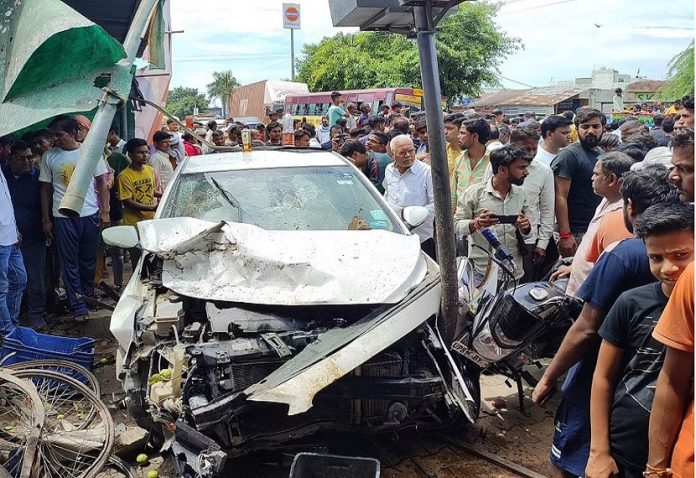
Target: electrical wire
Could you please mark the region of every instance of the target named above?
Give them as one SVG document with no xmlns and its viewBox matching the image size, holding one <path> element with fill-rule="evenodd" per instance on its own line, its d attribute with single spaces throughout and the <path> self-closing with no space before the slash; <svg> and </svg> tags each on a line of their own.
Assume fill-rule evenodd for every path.
<svg viewBox="0 0 696 478">
<path fill-rule="evenodd" d="M 502 12 L 498 15 L 504 15 L 522 12 L 543 8 L 576 1 L 577 0 L 561 0 L 555 2 L 539 5 L 529 7 L 507 12 Z"/>
<path fill-rule="evenodd" d="M 536 88 L 535 86 L 524 83 L 510 78 L 504 77 L 506 76 L 499 75 L 502 79 L 525 86 L 529 88 Z"/>
</svg>

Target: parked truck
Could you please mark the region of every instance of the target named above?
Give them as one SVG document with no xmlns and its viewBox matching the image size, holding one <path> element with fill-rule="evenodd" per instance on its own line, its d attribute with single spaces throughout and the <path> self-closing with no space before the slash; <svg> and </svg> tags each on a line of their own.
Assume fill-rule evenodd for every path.
<svg viewBox="0 0 696 478">
<path fill-rule="evenodd" d="M 307 84 L 297 82 L 265 80 L 241 86 L 233 90 L 230 99 L 229 111 L 231 116 L 236 120 L 246 123 L 268 122 L 267 113 L 285 105 L 285 97 L 289 94 L 305 94 L 309 92 Z"/>
</svg>

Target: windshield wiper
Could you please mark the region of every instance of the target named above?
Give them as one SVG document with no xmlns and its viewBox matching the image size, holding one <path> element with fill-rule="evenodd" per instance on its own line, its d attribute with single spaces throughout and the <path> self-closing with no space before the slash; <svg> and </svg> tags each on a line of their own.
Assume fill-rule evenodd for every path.
<svg viewBox="0 0 696 478">
<path fill-rule="evenodd" d="M 216 188 L 219 192 L 225 199 L 230 205 L 237 209 L 238 215 L 237 222 L 242 223 L 242 209 L 240 204 L 235 197 L 221 186 L 216 179 L 211 176 L 210 179 Z"/>
</svg>

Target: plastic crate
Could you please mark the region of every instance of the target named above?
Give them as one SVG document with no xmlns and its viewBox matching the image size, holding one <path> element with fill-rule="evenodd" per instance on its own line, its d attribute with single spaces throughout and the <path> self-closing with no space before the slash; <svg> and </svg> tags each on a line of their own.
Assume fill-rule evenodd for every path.
<svg viewBox="0 0 696 478">
<path fill-rule="evenodd" d="M 5 337 L 0 354 L 0 358 L 4 358 L 14 352 L 15 354 L 5 361 L 5 365 L 34 360 L 56 359 L 69 361 L 81 365 L 89 370 L 93 369 L 95 353 L 95 340 L 87 337 L 75 338 L 56 336 L 39 333 L 30 328 L 18 327 Z"/>
<path fill-rule="evenodd" d="M 294 459 L 291 468 L 289 478 L 379 478 L 380 474 L 380 462 L 374 458 L 355 457 L 310 453 L 299 453 Z"/>
</svg>

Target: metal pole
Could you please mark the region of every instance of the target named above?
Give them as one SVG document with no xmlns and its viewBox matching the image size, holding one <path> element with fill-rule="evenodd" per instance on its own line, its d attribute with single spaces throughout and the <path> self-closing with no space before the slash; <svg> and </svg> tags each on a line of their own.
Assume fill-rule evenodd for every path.
<svg viewBox="0 0 696 478">
<path fill-rule="evenodd" d="M 146 33 L 151 15 L 159 0 L 141 0 L 123 44 L 126 56 L 115 65 L 109 85 L 105 89 L 105 93 L 94 117 L 90 131 L 80 149 L 80 155 L 64 197 L 59 207 L 59 212 L 65 216 L 78 217 L 82 210 L 86 193 L 91 186 L 97 163 L 102 160 L 107 135 L 112 123 L 119 104 L 127 100 L 132 78 L 131 70 L 140 44 Z M 118 85 L 127 85 L 128 91 L 116 91 Z"/>
<path fill-rule="evenodd" d="M 422 84 L 424 92 L 424 98 L 435 203 L 435 221 L 437 256 L 441 277 L 441 310 L 438 325 L 443 338 L 448 345 L 453 342 L 458 314 L 458 300 L 456 254 L 455 240 L 448 166 L 446 157 L 443 114 L 441 106 L 441 90 L 431 11 L 426 6 L 414 6 L 414 15 L 420 59 Z"/>
<path fill-rule="evenodd" d="M 128 120 L 127 105 L 124 104 L 122 108 L 121 107 L 119 122 L 120 135 L 123 140 L 128 141 L 130 138 L 128 128 Z"/>
<path fill-rule="evenodd" d="M 294 47 L 294 29 L 290 28 L 291 34 L 291 80 L 295 82 L 295 68 L 294 64 L 295 60 Z"/>
</svg>

